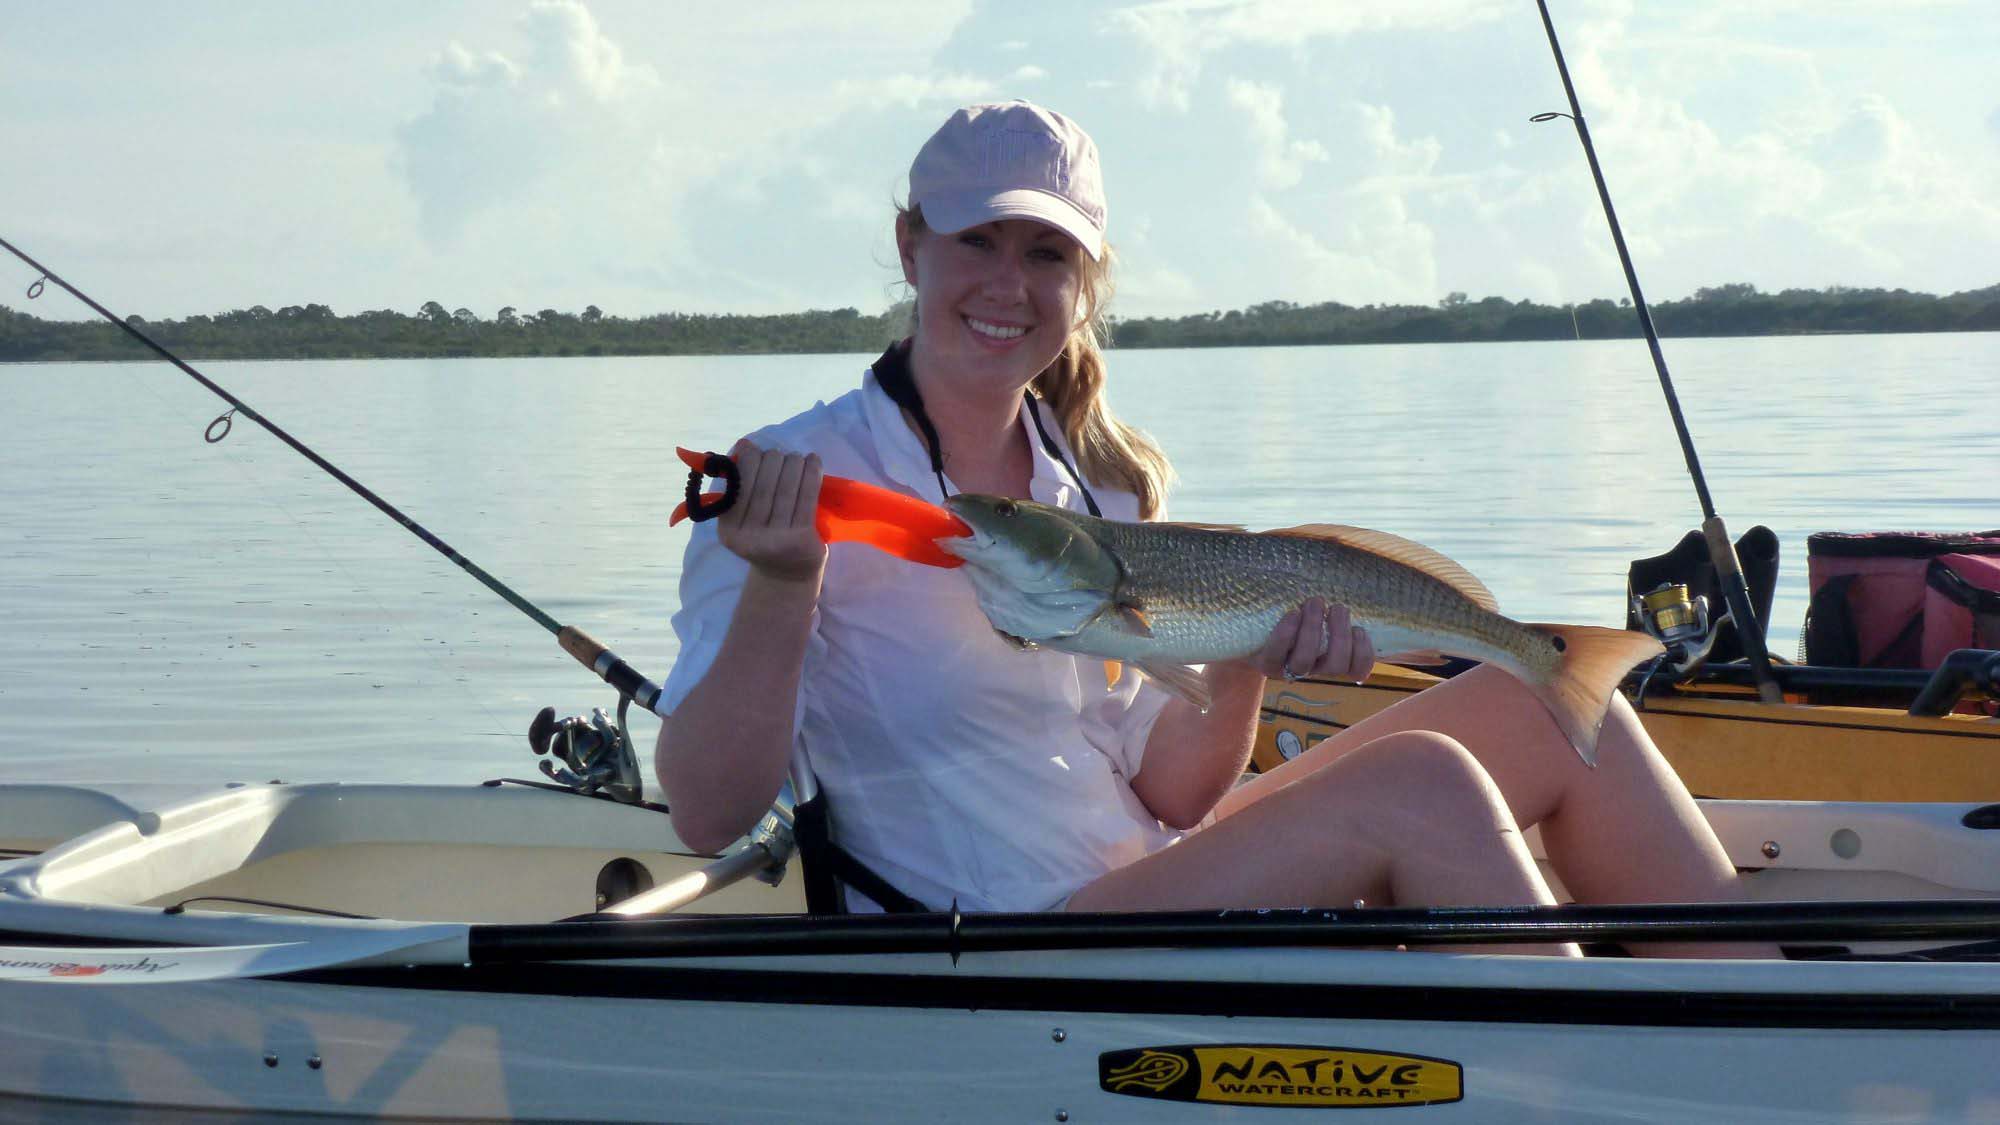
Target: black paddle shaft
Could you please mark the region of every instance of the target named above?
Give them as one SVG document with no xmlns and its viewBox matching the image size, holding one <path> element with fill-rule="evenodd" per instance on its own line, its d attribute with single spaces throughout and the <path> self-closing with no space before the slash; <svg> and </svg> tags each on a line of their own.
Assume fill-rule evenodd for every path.
<svg viewBox="0 0 2000 1125">
<path fill-rule="evenodd" d="M 1941 900 L 1937 901 L 1803 902 L 1194 911 L 1126 913 L 938 913 L 822 916 L 768 915 L 475 925 L 469 931 L 469 961 L 474 964 L 638 958 L 946 953 L 1150 947 L 1219 948 L 1578 942 L 1732 942 L 1975 941 L 2000 939 L 2000 900 Z"/>
</svg>

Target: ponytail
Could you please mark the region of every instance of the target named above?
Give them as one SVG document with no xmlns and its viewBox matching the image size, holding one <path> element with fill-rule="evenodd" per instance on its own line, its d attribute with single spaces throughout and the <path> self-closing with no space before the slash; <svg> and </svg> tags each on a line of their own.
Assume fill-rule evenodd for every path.
<svg viewBox="0 0 2000 1125">
<path fill-rule="evenodd" d="M 1155 518 L 1162 510 L 1174 474 L 1166 455 L 1149 436 L 1113 417 L 1105 391 L 1107 369 L 1103 353 L 1105 326 L 1103 311 L 1110 297 L 1112 252 L 1108 244 L 1097 261 L 1085 257 L 1084 299 L 1087 304 L 1086 314 L 1057 358 L 1034 379 L 1033 388 L 1050 405 L 1077 460 L 1079 471 L 1089 480 L 1122 488 L 1136 495 L 1141 519 Z"/>
</svg>

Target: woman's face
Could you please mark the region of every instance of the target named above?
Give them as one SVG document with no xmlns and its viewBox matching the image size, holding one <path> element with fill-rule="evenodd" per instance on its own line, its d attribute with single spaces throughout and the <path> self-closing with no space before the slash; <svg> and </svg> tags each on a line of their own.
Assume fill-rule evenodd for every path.
<svg viewBox="0 0 2000 1125">
<path fill-rule="evenodd" d="M 906 281 L 915 289 L 919 307 L 915 363 L 939 386 L 980 386 L 1017 394 L 1059 355 L 1075 326 L 1083 277 L 1084 251 L 1061 231 L 1032 220 L 1012 219 L 992 222 L 951 234 L 912 231 L 899 224 L 898 241 Z"/>
</svg>

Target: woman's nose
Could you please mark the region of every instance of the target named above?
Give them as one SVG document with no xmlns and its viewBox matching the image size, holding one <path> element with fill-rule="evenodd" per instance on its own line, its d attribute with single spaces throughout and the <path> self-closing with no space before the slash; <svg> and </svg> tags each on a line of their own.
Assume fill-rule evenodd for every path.
<svg viewBox="0 0 2000 1125">
<path fill-rule="evenodd" d="M 986 294 L 996 296 L 1017 297 L 1025 292 L 1025 274 L 1020 263 L 1010 255 L 995 255 L 996 259 L 984 277 L 982 287 Z"/>
</svg>

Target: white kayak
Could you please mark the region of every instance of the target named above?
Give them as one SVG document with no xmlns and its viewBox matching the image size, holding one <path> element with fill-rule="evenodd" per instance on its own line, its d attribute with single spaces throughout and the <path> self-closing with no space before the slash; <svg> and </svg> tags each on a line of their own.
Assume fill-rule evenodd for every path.
<svg viewBox="0 0 2000 1125">
<path fill-rule="evenodd" d="M 698 870 L 658 811 L 576 795 L 513 787 L 263 785 L 196 793 L 16 784 L 0 791 L 0 1120 L 202 1119 L 211 1114 L 599 1121 L 724 1120 L 1293 1121 L 1300 1107 L 1409 1109 L 1411 1118 L 1474 1121 L 1896 1121 L 2000 1119 L 2000 966 L 1979 943 L 2000 940 L 2000 839 L 1978 806 L 1715 801 L 1703 806 L 1761 902 L 1727 907 L 1283 911 L 1142 915 L 805 916 L 797 878 L 729 885 L 679 914 L 640 918 L 599 911 Z M 1461 950 L 1519 929 L 1597 939 L 1768 933 L 1815 959 L 1757 962 L 1394 951 L 1444 939 Z"/>
</svg>

